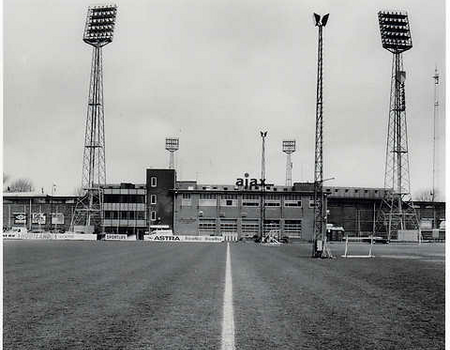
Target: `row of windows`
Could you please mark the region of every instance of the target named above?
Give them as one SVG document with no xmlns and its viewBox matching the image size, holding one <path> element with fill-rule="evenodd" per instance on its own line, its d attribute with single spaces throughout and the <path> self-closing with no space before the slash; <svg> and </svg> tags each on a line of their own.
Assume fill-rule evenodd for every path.
<svg viewBox="0 0 450 350">
<path fill-rule="evenodd" d="M 143 211 L 104 211 L 105 219 L 111 219 L 130 220 L 144 220 L 145 218 L 145 212 Z"/>
<path fill-rule="evenodd" d="M 114 194 L 105 194 L 104 197 L 104 203 L 145 203 L 145 195 L 134 195 Z"/>
<path fill-rule="evenodd" d="M 263 197 L 267 200 L 281 200 L 281 199 L 293 201 L 298 201 L 302 200 L 302 195 L 291 195 L 271 194 L 267 194 Z M 218 199 L 216 198 L 225 199 L 239 199 L 238 195 L 234 194 L 219 195 L 211 193 L 201 193 L 199 196 L 200 199 Z M 262 195 L 247 194 L 243 194 L 242 197 L 243 200 L 250 200 L 259 201 Z M 181 199 L 191 199 L 191 194 L 187 193 L 183 193 Z M 312 200 L 315 198 L 311 195 L 310 198 Z"/>
<path fill-rule="evenodd" d="M 216 200 L 212 199 L 199 199 L 199 206 L 216 206 L 217 204 Z M 242 202 L 242 207 L 258 207 L 262 204 L 258 201 L 249 201 L 247 200 Z M 224 206 L 237 207 L 237 200 L 228 199 L 221 201 L 220 205 Z M 302 207 L 302 201 L 285 201 L 284 204 L 285 207 L 298 207 L 298 208 Z M 264 204 L 267 207 L 281 207 L 281 201 L 271 201 L 265 201 Z M 184 207 L 193 205 L 191 199 L 182 199 L 181 204 Z M 311 209 L 314 205 L 314 201 L 312 201 L 309 206 Z"/>
</svg>

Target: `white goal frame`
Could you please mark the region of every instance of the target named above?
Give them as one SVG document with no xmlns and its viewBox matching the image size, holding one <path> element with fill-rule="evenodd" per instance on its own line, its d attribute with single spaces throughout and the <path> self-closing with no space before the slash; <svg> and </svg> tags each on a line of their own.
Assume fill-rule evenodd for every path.
<svg viewBox="0 0 450 350">
<path fill-rule="evenodd" d="M 347 258 L 372 258 L 376 257 L 372 254 L 372 249 L 374 242 L 374 238 L 373 236 L 365 237 L 352 237 L 346 236 L 345 250 L 344 254 L 340 257 Z M 348 252 L 348 248 L 349 240 L 358 241 L 362 242 L 363 239 L 370 239 L 370 242 L 369 251 L 367 255 L 349 255 Z"/>
</svg>

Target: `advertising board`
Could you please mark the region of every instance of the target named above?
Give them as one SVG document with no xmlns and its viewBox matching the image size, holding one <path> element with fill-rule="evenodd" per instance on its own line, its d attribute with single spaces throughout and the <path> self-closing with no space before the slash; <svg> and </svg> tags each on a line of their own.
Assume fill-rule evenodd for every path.
<svg viewBox="0 0 450 350">
<path fill-rule="evenodd" d="M 34 224 L 45 225 L 46 221 L 46 217 L 45 213 L 32 213 L 32 224 Z"/>
<path fill-rule="evenodd" d="M 145 235 L 144 238 L 145 241 L 162 242 L 197 242 L 201 243 L 210 242 L 223 242 L 224 238 L 221 236 L 197 236 L 191 235 L 193 236 L 187 235 L 189 236 L 183 235 Z"/>
<path fill-rule="evenodd" d="M 14 224 L 26 224 L 26 214 L 22 212 L 15 212 L 14 214 L 13 212 Z"/>
<path fill-rule="evenodd" d="M 127 235 L 125 234 L 106 234 L 105 236 L 105 240 L 120 240 L 120 241 L 124 240 L 128 240 Z"/>
</svg>

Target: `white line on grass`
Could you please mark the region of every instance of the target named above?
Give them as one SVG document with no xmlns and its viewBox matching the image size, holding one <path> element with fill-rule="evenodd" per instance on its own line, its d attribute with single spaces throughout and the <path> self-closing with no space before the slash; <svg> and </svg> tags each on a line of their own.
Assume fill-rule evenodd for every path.
<svg viewBox="0 0 450 350">
<path fill-rule="evenodd" d="M 222 335 L 222 350 L 235 350 L 235 340 L 234 315 L 233 306 L 232 285 L 231 264 L 229 243 L 227 243 L 226 273 L 225 274 L 225 288 L 224 293 L 223 312 Z"/>
</svg>

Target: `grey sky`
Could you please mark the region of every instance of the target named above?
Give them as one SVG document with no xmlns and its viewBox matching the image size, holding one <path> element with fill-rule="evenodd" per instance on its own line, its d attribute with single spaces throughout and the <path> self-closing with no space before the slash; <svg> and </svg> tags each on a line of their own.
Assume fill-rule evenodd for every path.
<svg viewBox="0 0 450 350">
<path fill-rule="evenodd" d="M 180 149 L 175 156 L 180 180 L 198 180 L 203 183 L 232 183 L 245 172 L 259 178 L 261 145 L 259 130 L 268 130 L 266 175 L 270 183 L 285 184 L 285 156 L 281 151 L 281 140 L 292 138 L 297 139 L 297 152 L 293 154 L 293 181 L 313 181 L 317 40 L 317 28 L 313 26 L 312 13 L 331 13 L 324 35 L 324 177 L 336 177 L 328 185 L 382 187 L 383 183 L 392 55 L 381 46 L 376 12 L 383 9 L 407 10 L 409 14 L 414 47 L 403 55 L 407 75 L 406 90 L 412 192 L 432 187 L 433 75 L 436 64 L 441 74 L 438 144 L 438 189 L 444 190 L 445 82 L 445 12 L 443 0 L 424 2 L 420 0 L 358 1 L 243 0 L 117 1 L 118 15 L 114 41 L 103 49 L 107 181 L 144 183 L 146 167 L 168 167 L 168 155 L 164 149 L 165 136 L 180 136 Z M 48 0 L 5 0 L 3 13 L 4 31 L 4 172 L 13 178 L 30 177 L 38 188 L 50 191 L 52 182 L 57 183 L 58 193 L 71 193 L 81 182 L 81 169 L 91 56 L 91 48 L 82 41 L 86 10 L 92 1 Z"/>
</svg>

